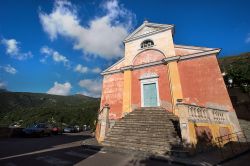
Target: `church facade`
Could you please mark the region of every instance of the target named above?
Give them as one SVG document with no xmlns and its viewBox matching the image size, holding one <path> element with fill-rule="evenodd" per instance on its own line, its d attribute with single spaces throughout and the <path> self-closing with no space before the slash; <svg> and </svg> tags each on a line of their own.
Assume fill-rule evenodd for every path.
<svg viewBox="0 0 250 166">
<path fill-rule="evenodd" d="M 217 60 L 220 49 L 213 48 L 179 45 L 174 43 L 174 25 L 150 23 L 146 21 L 124 40 L 125 49 L 124 57 L 112 66 L 102 72 L 103 78 L 103 85 L 100 110 L 103 112 L 100 114 L 96 130 L 96 137 L 101 143 L 104 139 L 108 131 L 112 130 L 112 126 L 118 121 L 137 109 L 144 108 L 162 108 L 167 111 L 178 117 L 181 134 L 182 139 L 189 143 L 196 144 L 200 131 L 208 133 L 213 139 L 223 135 L 236 132 L 241 130 L 239 125 L 238 120 L 228 94 Z"/>
</svg>

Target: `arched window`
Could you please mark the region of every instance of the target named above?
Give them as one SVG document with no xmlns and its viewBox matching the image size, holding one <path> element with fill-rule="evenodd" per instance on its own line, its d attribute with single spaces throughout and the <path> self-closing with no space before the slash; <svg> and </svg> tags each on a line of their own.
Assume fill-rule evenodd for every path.
<svg viewBox="0 0 250 166">
<path fill-rule="evenodd" d="M 146 48 L 150 47 L 154 45 L 154 42 L 151 40 L 146 40 L 141 43 L 141 48 Z"/>
</svg>

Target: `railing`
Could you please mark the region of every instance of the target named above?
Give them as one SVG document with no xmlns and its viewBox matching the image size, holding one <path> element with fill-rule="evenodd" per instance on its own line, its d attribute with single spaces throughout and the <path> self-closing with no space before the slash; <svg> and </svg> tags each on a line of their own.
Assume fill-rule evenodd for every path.
<svg viewBox="0 0 250 166">
<path fill-rule="evenodd" d="M 214 142 L 217 146 L 221 156 L 223 159 L 231 157 L 244 152 L 250 149 L 250 145 L 248 141 L 248 139 L 243 131 L 237 131 L 239 132 L 232 133 L 222 136 L 215 138 L 215 142 Z"/>
<path fill-rule="evenodd" d="M 186 108 L 182 110 L 187 110 L 186 118 L 189 120 L 197 122 L 211 122 L 222 123 L 226 123 L 227 121 L 227 113 L 229 113 L 225 110 L 217 109 L 213 108 L 205 107 L 194 105 L 182 103 L 179 103 L 178 106 L 183 106 Z M 181 111 L 179 113 L 183 113 Z"/>
</svg>

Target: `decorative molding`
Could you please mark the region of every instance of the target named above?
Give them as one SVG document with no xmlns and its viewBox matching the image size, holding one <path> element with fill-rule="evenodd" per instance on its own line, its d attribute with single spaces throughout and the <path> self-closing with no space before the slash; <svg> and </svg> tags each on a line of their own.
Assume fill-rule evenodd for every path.
<svg viewBox="0 0 250 166">
<path fill-rule="evenodd" d="M 169 24 L 159 24 L 153 23 L 145 22 L 135 30 L 128 36 L 127 36 L 123 42 L 126 43 L 134 40 L 139 39 L 143 37 L 149 36 L 153 34 L 157 34 L 157 33 L 165 31 L 170 29 L 173 30 L 174 26 L 175 25 Z M 133 36 L 145 27 L 159 28 L 154 31 L 144 34 L 143 34 L 137 36 Z"/>
<path fill-rule="evenodd" d="M 180 56 L 172 56 L 174 57 L 170 57 L 162 59 L 162 62 L 165 64 L 172 61 L 178 61 L 180 58 Z"/>
<path fill-rule="evenodd" d="M 154 78 L 159 78 L 159 75 L 155 73 L 147 73 L 149 72 L 145 73 L 142 75 L 141 75 L 139 79 L 141 80 L 145 79 Z"/>
<path fill-rule="evenodd" d="M 215 48 L 209 48 L 205 47 L 193 46 L 179 45 L 174 45 L 175 48 L 190 49 L 188 50 L 192 49 L 190 50 L 196 50 L 207 51 L 217 49 Z"/>
<path fill-rule="evenodd" d="M 197 53 L 191 54 L 180 56 L 176 56 L 165 58 L 160 61 L 151 62 L 146 64 L 143 64 L 135 66 L 126 66 L 116 70 L 109 71 L 105 71 L 101 73 L 102 75 L 111 74 L 115 73 L 122 72 L 125 70 L 133 70 L 147 67 L 159 65 L 164 64 L 166 64 L 172 61 L 178 61 L 190 59 L 197 58 L 204 56 L 208 56 L 213 54 L 217 54 L 219 53 L 221 49 L 213 49 L 215 50 L 211 50 Z"/>
<path fill-rule="evenodd" d="M 203 56 L 214 54 L 218 54 L 219 53 L 221 49 L 213 49 L 215 50 L 211 50 L 198 53 L 190 54 L 182 56 L 180 56 L 180 60 L 184 60 L 188 59 L 197 58 Z"/>
<path fill-rule="evenodd" d="M 129 70 L 133 70 L 133 66 L 131 65 L 129 66 L 121 67 L 120 70 L 122 71 Z"/>
<path fill-rule="evenodd" d="M 133 69 L 138 69 L 147 67 L 154 66 L 158 65 L 163 64 L 162 61 L 154 61 L 156 62 L 151 62 L 146 64 L 136 65 L 138 66 L 133 66 Z"/>
<path fill-rule="evenodd" d="M 173 26 L 171 26 L 167 28 L 164 28 L 160 30 L 153 31 L 149 33 L 140 35 L 138 36 L 129 38 L 123 41 L 124 43 L 128 43 L 128 42 L 143 38 L 148 36 L 160 33 L 168 30 L 172 30 L 173 28 Z"/>
</svg>

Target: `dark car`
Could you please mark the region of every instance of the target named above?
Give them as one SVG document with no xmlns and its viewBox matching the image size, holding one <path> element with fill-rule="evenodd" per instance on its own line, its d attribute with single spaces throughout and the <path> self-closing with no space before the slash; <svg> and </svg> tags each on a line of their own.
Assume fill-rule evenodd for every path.
<svg viewBox="0 0 250 166">
<path fill-rule="evenodd" d="M 51 134 L 51 126 L 47 125 L 49 124 L 43 123 L 37 123 L 39 124 L 35 124 L 30 127 L 28 127 L 24 129 L 23 128 L 23 132 L 26 134 L 24 135 L 33 136 L 50 136 Z"/>
</svg>

